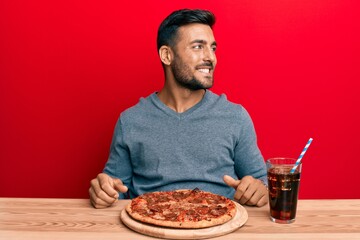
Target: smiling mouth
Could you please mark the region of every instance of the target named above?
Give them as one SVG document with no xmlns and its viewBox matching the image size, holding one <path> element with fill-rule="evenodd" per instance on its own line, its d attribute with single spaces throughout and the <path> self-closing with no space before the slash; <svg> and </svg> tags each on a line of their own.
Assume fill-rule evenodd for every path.
<svg viewBox="0 0 360 240">
<path fill-rule="evenodd" d="M 206 69 L 203 68 L 199 69 L 198 70 L 198 71 L 204 73 L 209 74 L 210 73 L 210 69 Z"/>
<path fill-rule="evenodd" d="M 199 64 L 196 68 L 196 70 L 204 74 L 207 74 L 208 75 L 212 73 L 214 68 L 213 69 L 213 64 L 211 63 L 202 63 L 204 64 Z"/>
</svg>

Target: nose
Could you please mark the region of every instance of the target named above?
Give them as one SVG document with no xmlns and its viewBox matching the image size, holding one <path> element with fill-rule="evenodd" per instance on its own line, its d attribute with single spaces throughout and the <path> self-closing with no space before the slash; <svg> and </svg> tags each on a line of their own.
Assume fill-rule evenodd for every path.
<svg viewBox="0 0 360 240">
<path fill-rule="evenodd" d="M 206 47 L 204 51 L 204 61 L 211 61 L 209 62 L 215 63 L 216 61 L 216 57 L 215 52 L 213 48 L 213 46 L 208 46 L 210 47 Z"/>
</svg>

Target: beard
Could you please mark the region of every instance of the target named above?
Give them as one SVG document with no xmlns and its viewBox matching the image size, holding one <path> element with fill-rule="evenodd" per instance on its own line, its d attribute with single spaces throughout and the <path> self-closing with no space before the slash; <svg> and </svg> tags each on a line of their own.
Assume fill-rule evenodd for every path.
<svg viewBox="0 0 360 240">
<path fill-rule="evenodd" d="M 182 61 L 177 57 L 175 57 L 172 65 L 171 66 L 172 71 L 176 82 L 181 86 L 187 89 L 191 90 L 195 90 L 208 89 L 212 87 L 213 83 L 213 77 L 207 81 L 206 82 L 202 82 L 193 75 L 190 67 Z M 211 63 L 206 63 L 208 64 L 204 64 L 204 65 L 213 67 Z"/>
</svg>

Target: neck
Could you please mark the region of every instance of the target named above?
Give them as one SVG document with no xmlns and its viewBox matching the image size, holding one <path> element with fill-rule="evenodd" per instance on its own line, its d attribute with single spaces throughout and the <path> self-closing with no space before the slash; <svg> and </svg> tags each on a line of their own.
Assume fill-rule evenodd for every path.
<svg viewBox="0 0 360 240">
<path fill-rule="evenodd" d="M 201 101 L 206 91 L 204 89 L 198 90 L 192 90 L 181 88 L 183 89 L 179 89 L 167 88 L 165 85 L 164 87 L 158 94 L 159 99 L 166 105 L 171 109 L 178 113 L 181 113 L 186 111 Z"/>
</svg>

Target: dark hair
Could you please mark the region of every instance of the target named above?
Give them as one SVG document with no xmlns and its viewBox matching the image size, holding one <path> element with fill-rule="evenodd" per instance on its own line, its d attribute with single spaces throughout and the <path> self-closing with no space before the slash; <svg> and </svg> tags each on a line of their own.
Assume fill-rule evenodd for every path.
<svg viewBox="0 0 360 240">
<path fill-rule="evenodd" d="M 194 23 L 199 23 L 207 25 L 212 28 L 215 23 L 215 17 L 213 13 L 209 11 L 197 9 L 193 10 L 187 9 L 183 9 L 172 12 L 166 19 L 164 19 L 160 26 L 158 30 L 157 43 L 157 49 L 159 50 L 161 46 L 165 45 L 170 46 L 174 46 L 175 42 L 175 38 L 177 34 L 179 27 L 189 24 Z"/>
</svg>

